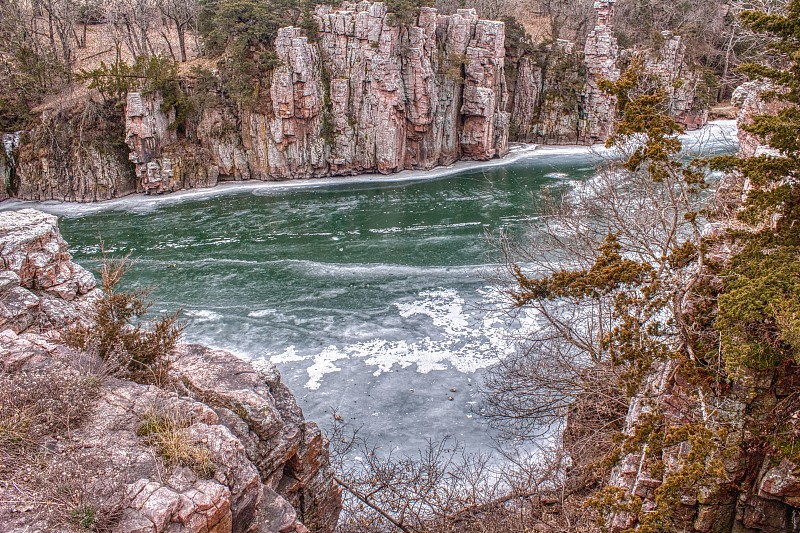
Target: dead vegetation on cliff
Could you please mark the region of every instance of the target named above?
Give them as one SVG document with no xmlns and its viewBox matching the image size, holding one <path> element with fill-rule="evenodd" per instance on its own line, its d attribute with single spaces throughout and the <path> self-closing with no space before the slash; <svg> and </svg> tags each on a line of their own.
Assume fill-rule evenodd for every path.
<svg viewBox="0 0 800 533">
<path fill-rule="evenodd" d="M 121 487 L 115 487 L 100 498 L 86 486 L 96 465 L 82 460 L 80 453 L 60 454 L 56 449 L 69 444 L 75 432 L 81 429 L 95 406 L 101 385 L 108 370 L 91 357 L 72 351 L 64 358 L 34 369 L 18 371 L 5 367 L 0 374 L 0 480 L 0 491 L 3 497 L 2 507 L 11 513 L 2 520 L 9 520 L 9 526 L 32 516 L 62 530 L 110 531 L 121 510 Z"/>
<path fill-rule="evenodd" d="M 583 490 L 575 485 L 568 489 L 564 474 L 569 460 L 557 449 L 513 450 L 509 446 L 502 455 L 467 453 L 463 444 L 449 438 L 433 442 L 413 456 L 396 455 L 374 447 L 361 440 L 346 423 L 335 421 L 329 433 L 332 453 L 338 473 L 337 481 L 344 490 L 343 508 L 337 528 L 338 533 L 382 533 L 390 531 L 409 533 L 437 532 L 454 533 L 545 531 L 574 533 L 590 531 L 594 523 L 593 514 L 582 506 Z"/>
<path fill-rule="evenodd" d="M 140 424 L 136 432 L 148 445 L 152 446 L 163 459 L 168 466 L 185 466 L 191 468 L 200 478 L 211 478 L 216 470 L 208 449 L 202 445 L 192 442 L 187 430 L 193 423 L 192 418 L 172 407 L 156 406 L 150 408 L 142 415 Z"/>
</svg>

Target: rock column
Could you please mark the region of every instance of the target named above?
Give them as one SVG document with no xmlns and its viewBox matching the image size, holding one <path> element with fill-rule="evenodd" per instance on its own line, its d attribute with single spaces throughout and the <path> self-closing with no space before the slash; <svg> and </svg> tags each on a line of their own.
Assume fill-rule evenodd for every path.
<svg viewBox="0 0 800 533">
<path fill-rule="evenodd" d="M 616 38 L 613 34 L 614 5 L 616 0 L 597 0 L 594 5 L 597 16 L 596 26 L 587 39 L 584 51 L 584 59 L 586 70 L 586 83 L 583 106 L 585 115 L 583 127 L 585 139 L 588 144 L 603 141 L 609 137 L 613 131 L 613 119 L 615 111 L 616 99 L 602 91 L 599 86 L 600 80 L 617 81 L 620 76 L 620 71 L 617 65 L 619 54 L 619 47 Z"/>
</svg>

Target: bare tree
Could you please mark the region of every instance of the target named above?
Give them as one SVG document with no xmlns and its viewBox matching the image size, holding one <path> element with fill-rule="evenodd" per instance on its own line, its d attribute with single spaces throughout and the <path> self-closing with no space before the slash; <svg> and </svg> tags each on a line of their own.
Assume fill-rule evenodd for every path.
<svg viewBox="0 0 800 533">
<path fill-rule="evenodd" d="M 106 18 L 119 36 L 119 40 L 123 42 L 134 59 L 142 56 L 155 55 L 155 51 L 150 40 L 150 34 L 161 22 L 158 7 L 155 0 L 110 0 L 106 10 Z"/>
<path fill-rule="evenodd" d="M 196 24 L 196 19 L 199 9 L 197 0 L 158 0 L 158 7 L 162 15 L 169 20 L 176 32 L 178 41 L 180 58 L 181 63 L 187 61 L 186 40 L 186 33 L 188 29 L 193 28 Z M 171 45 L 169 39 L 165 36 L 168 46 L 171 51 Z"/>
<path fill-rule="evenodd" d="M 44 12 L 47 26 L 48 37 L 54 56 L 59 58 L 64 67 L 68 79 L 70 79 L 75 60 L 74 47 L 77 44 L 74 39 L 74 29 L 78 16 L 78 6 L 72 0 L 39 0 L 38 4 Z"/>
<path fill-rule="evenodd" d="M 772 39 L 769 35 L 753 32 L 750 27 L 742 23 L 740 16 L 744 11 L 753 10 L 771 14 L 785 13 L 788 0 L 730 0 L 727 4 L 728 9 L 725 18 L 725 23 L 722 28 L 719 65 L 720 77 L 720 86 L 718 92 L 718 100 L 726 98 L 731 90 L 745 79 L 743 75 L 735 71 L 736 67 L 747 62 L 754 62 L 765 63 L 769 61 L 769 44 Z"/>
<path fill-rule="evenodd" d="M 500 244 L 508 263 L 507 279 L 509 303 L 538 320 L 530 330 L 520 332 L 520 351 L 492 369 L 485 385 L 485 416 L 508 439 L 532 440 L 552 431 L 555 425 L 566 426 L 565 445 L 576 465 L 592 469 L 615 447 L 611 436 L 621 430 L 629 399 L 652 364 L 675 352 L 693 358 L 690 326 L 684 322 L 690 303 L 701 300 L 693 291 L 705 274 L 700 215 L 705 205 L 705 173 L 700 166 L 687 165 L 677 137 L 679 127 L 664 116 L 666 108 L 653 112 L 652 123 L 665 125 L 652 135 L 632 134 L 614 137 L 613 148 L 594 178 L 569 190 L 555 190 L 539 202 L 543 214 L 522 246 L 506 238 Z M 641 79 L 635 91 L 642 91 L 642 102 L 659 102 L 657 88 L 641 86 L 648 81 Z M 653 154 L 657 161 L 649 161 L 647 154 Z"/>
<path fill-rule="evenodd" d="M 444 533 L 461 533 L 505 531 L 526 531 L 535 526 L 540 530 L 565 532 L 592 531 L 592 515 L 581 509 L 574 488 L 568 490 L 564 477 L 568 460 L 557 444 L 547 449 L 514 451 L 509 448 L 498 456 L 466 453 L 462 445 L 448 438 L 431 443 L 415 457 L 386 454 L 348 433 L 345 423 L 337 422 L 329 432 L 335 466 L 339 472 L 336 479 L 344 492 L 344 507 L 337 529 L 339 533 L 375 533 L 391 531 L 418 533 L 433 531 Z"/>
<path fill-rule="evenodd" d="M 583 41 L 593 25 L 595 16 L 592 7 L 594 2 L 589 0 L 539 0 L 541 13 L 550 21 L 550 36 L 551 40 L 562 39 L 573 40 L 579 42 Z"/>
<path fill-rule="evenodd" d="M 104 17 L 103 0 L 82 0 L 77 3 L 77 17 L 76 22 L 81 25 L 81 34 L 79 37 L 75 31 L 75 38 L 80 48 L 85 48 L 87 44 L 88 25 L 94 24 L 102 22 Z"/>
</svg>

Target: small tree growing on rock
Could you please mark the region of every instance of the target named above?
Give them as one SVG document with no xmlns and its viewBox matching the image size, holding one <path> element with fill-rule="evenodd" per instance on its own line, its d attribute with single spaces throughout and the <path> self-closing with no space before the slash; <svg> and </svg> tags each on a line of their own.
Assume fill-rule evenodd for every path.
<svg viewBox="0 0 800 533">
<path fill-rule="evenodd" d="M 178 312 L 147 322 L 145 318 L 150 308 L 147 290 L 118 291 L 118 285 L 131 266 L 129 255 L 116 261 L 105 256 L 100 271 L 103 296 L 98 299 L 90 324 L 78 324 L 69 331 L 66 338 L 67 344 L 74 348 L 94 352 L 111 365 L 113 371 L 140 383 L 162 385 L 167 382 L 171 355 L 185 326 L 178 323 Z"/>
</svg>

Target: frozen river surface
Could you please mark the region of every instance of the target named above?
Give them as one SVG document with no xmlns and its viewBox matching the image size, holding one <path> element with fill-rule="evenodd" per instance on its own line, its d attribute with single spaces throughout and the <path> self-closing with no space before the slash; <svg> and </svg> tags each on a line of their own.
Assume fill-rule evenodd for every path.
<svg viewBox="0 0 800 533">
<path fill-rule="evenodd" d="M 137 260 L 126 282 L 128 287 L 153 286 L 154 311 L 182 309 L 187 326 L 184 340 L 222 348 L 252 360 L 272 360 L 295 393 L 307 416 L 326 425 L 334 408 L 346 421 L 363 426 L 362 433 L 387 449 L 409 451 L 448 434 L 466 442 L 473 451 L 491 446 L 491 434 L 475 412 L 481 403 L 477 388 L 486 368 L 513 350 L 503 308 L 494 303 L 488 278 L 500 260 L 490 241 L 501 229 L 520 239 L 537 217 L 532 200 L 544 187 L 566 188 L 591 177 L 598 156 L 587 148 L 545 148 L 522 151 L 503 164 L 441 173 L 402 175 L 387 179 L 358 178 L 286 185 L 257 184 L 156 198 L 136 197 L 97 206 L 43 206 L 64 217 L 60 225 L 78 263 L 93 268 L 99 260 L 101 239 L 116 254 L 131 253 Z M 725 123 L 728 139 L 717 141 L 718 148 L 729 142 L 732 124 Z"/>
</svg>

